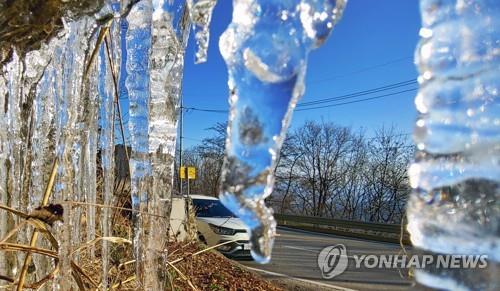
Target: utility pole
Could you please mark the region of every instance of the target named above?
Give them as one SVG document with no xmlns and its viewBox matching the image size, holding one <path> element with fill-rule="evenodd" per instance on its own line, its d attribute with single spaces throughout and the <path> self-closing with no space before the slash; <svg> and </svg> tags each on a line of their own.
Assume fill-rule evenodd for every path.
<svg viewBox="0 0 500 291">
<path fill-rule="evenodd" d="M 178 174 L 180 188 L 179 189 L 179 193 L 182 197 L 183 193 L 183 180 L 180 175 L 181 168 L 183 165 L 182 155 L 183 151 L 183 119 L 184 113 L 183 115 L 184 110 L 183 103 L 183 96 L 181 93 L 180 100 L 180 129 L 179 148 L 180 148 L 179 153 L 179 169 L 178 167 L 179 176 Z"/>
<path fill-rule="evenodd" d="M 186 172 L 187 182 L 187 196 L 190 196 L 190 180 L 188 175 Z M 187 167 L 186 168 L 187 170 Z"/>
</svg>

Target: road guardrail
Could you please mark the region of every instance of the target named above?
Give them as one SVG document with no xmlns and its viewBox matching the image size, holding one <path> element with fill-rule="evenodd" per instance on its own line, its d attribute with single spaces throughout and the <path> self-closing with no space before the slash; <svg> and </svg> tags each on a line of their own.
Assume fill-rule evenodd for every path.
<svg viewBox="0 0 500 291">
<path fill-rule="evenodd" d="M 401 230 L 401 225 L 397 224 L 389 224 L 366 222 L 354 221 L 328 218 L 305 216 L 274 214 L 279 226 L 283 226 L 312 231 L 339 235 L 378 241 L 396 243 L 400 243 L 401 235 L 403 236 L 402 241 L 405 245 L 410 245 L 409 233 L 406 230 L 406 224 Z"/>
</svg>

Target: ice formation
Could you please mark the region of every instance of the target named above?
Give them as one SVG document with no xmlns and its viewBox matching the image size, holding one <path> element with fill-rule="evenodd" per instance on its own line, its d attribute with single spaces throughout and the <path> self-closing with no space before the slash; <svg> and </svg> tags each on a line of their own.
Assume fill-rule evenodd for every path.
<svg viewBox="0 0 500 291">
<path fill-rule="evenodd" d="M 109 1 L 100 2 L 100 9 L 90 9 L 80 13 L 69 12 L 62 19 L 64 27 L 38 49 L 26 52 L 8 48 L 12 53 L 1 66 L 0 80 L 0 204 L 29 213 L 40 204 L 54 166 L 56 178 L 49 202 L 64 205 L 63 222 L 53 224 L 52 229 L 58 242 L 59 268 L 54 270 L 55 260 L 45 257 L 31 255 L 36 272 L 27 272 L 23 267 L 26 257 L 24 253 L 0 255 L 0 274 L 16 280 L 26 272 L 26 284 L 35 284 L 53 272 L 54 280 L 42 286 L 43 290 L 71 290 L 79 287 L 72 276 L 73 262 L 79 263 L 79 252 L 75 252 L 77 247 L 100 236 L 112 237 L 111 228 L 110 206 L 114 205 L 115 172 L 114 167 L 115 145 L 127 140 L 132 149 L 130 159 L 132 208 L 137 210 L 134 214 L 134 244 L 137 272 L 137 287 L 146 290 L 162 290 L 166 287 L 165 264 L 167 231 L 177 128 L 177 117 L 184 59 L 184 52 L 190 29 L 188 10 L 185 4 L 169 1 Z M 99 255 L 102 265 L 101 288 L 110 287 L 108 275 L 111 265 L 110 242 L 103 240 Z M 0 215 L 0 234 L 2 238 L 21 222 L 20 218 L 1 210 Z M 121 98 L 127 100 L 129 119 L 127 130 L 123 133 L 118 123 L 122 116 L 118 110 Z M 31 227 L 17 232 L 13 239 L 16 243 L 29 244 L 33 231 Z M 50 249 L 50 245 L 40 237 L 36 246 Z M 99 188 L 101 195 L 103 207 L 97 205 Z M 98 183 L 97 176 L 102 169 L 102 184 Z M 157 215 L 151 220 L 145 213 Z M 91 259 L 97 255 L 91 247 Z M 98 156 L 102 161 L 98 169 Z M 0 280 L 1 286 L 7 282 Z"/>
<path fill-rule="evenodd" d="M 88 3 L 70 0 L 50 15 L 57 18 L 57 29 L 41 33 L 35 44 L 23 42 L 26 35 L 22 34 L 8 47 L 1 41 L 0 104 L 0 201 L 2 205 L 30 213 L 43 202 L 61 204 L 64 210 L 60 222 L 50 223 L 57 243 L 38 236 L 31 226 L 18 229 L 11 239 L 18 243 L 56 250 L 59 259 L 17 252 L 0 256 L 0 274 L 15 282 L 21 278 L 27 278 L 24 283 L 47 290 L 67 290 L 79 288 L 74 266 L 79 263 L 84 254 L 78 246 L 99 238 L 113 236 L 111 224 L 111 206 L 115 205 L 115 146 L 122 143 L 132 149 L 126 151 L 130 166 L 134 261 L 136 269 L 136 288 L 146 290 L 164 290 L 166 285 L 166 245 L 176 139 L 177 123 L 185 50 L 191 26 L 195 29 L 197 45 L 196 62 L 206 61 L 209 35 L 209 24 L 216 0 L 182 1 L 161 0 L 97 1 L 87 8 Z M 252 230 L 253 255 L 260 263 L 269 260 L 275 225 L 271 211 L 264 206 L 264 199 L 273 188 L 272 170 L 294 107 L 304 90 L 303 84 L 308 52 L 322 44 L 342 13 L 346 1 L 252 1 L 234 1 L 233 22 L 221 38 L 220 47 L 229 68 L 231 96 L 230 130 L 222 199 L 231 210 L 242 217 Z M 99 259 L 102 266 L 100 288 L 112 288 L 109 274 L 113 267 L 111 242 L 104 238 L 97 247 L 89 246 L 90 260 Z M 0 213 L 0 234 L 2 238 L 23 221 L 2 209 Z M 128 120 L 125 125 L 120 106 L 127 105 Z M 47 275 L 55 280 L 44 281 Z"/>
<path fill-rule="evenodd" d="M 346 1 L 300 0 L 293 1 L 265 0 L 233 0 L 233 21 L 221 37 L 219 44 L 221 53 L 227 64 L 229 73 L 230 111 L 226 149 L 226 157 L 223 172 L 223 186 L 220 197 L 222 202 L 246 223 L 251 237 L 252 255 L 257 262 L 264 263 L 270 260 L 276 225 L 272 210 L 266 207 L 264 200 L 271 194 L 273 186 L 273 170 L 293 111 L 304 90 L 304 79 L 306 71 L 308 53 L 322 44 L 342 15 Z"/>
<path fill-rule="evenodd" d="M 149 61 L 147 57 L 150 53 L 151 45 L 151 37 L 152 5 L 151 1 L 141 1 L 133 6 L 127 17 L 128 27 L 126 35 L 126 86 L 129 103 L 129 120 L 128 124 L 130 136 L 130 143 L 132 150 L 129 160 L 131 181 L 131 206 L 137 212 L 133 212 L 134 236 L 134 249 L 136 261 L 136 272 L 141 278 L 146 275 L 144 266 L 145 256 L 144 244 L 145 238 L 145 218 L 142 213 L 147 211 L 148 193 L 148 179 L 151 174 L 150 163 L 148 154 L 149 100 L 150 94 L 149 75 Z"/>
<path fill-rule="evenodd" d="M 211 21 L 212 13 L 217 1 L 215 0 L 187 0 L 189 11 L 190 19 L 194 26 L 195 38 L 197 43 L 198 49 L 195 55 L 195 62 L 198 63 L 206 62 L 207 58 L 208 47 L 209 41 L 209 26 Z"/>
<path fill-rule="evenodd" d="M 414 190 L 408 206 L 408 228 L 414 246 L 424 253 L 433 254 L 488 255 L 488 267 L 483 269 L 465 268 L 438 269 L 433 266 L 415 271 L 418 283 L 435 288 L 462 290 L 496 290 L 499 284 L 498 269 L 500 258 L 500 184 L 500 98 L 499 93 L 500 77 L 500 24 L 500 6 L 497 1 L 482 0 L 474 1 L 448 1 L 420 0 L 422 18 L 421 39 L 416 51 L 416 59 L 419 72 L 420 89 L 415 99 L 415 104 L 419 114 L 414 133 L 414 139 L 419 150 L 409 170 L 411 183 Z"/>
</svg>

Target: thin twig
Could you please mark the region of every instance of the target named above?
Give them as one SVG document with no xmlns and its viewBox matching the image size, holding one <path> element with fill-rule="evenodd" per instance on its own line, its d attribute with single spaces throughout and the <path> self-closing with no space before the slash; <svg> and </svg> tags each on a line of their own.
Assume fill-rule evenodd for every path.
<svg viewBox="0 0 500 291">
<path fill-rule="evenodd" d="M 0 274 L 0 280 L 6 281 L 12 283 L 14 282 L 14 279 L 10 277 L 6 276 Z M 1 288 L 4 286 L 0 287 Z"/>
<path fill-rule="evenodd" d="M 36 229 L 43 234 L 46 238 L 51 244 L 54 250 L 58 251 L 59 250 L 59 246 L 57 241 L 53 235 L 47 228 L 47 227 L 43 221 L 37 219 L 33 219 L 29 219 L 25 221 L 30 224 Z"/>
<path fill-rule="evenodd" d="M 57 171 L 58 164 L 57 157 L 54 161 L 51 173 L 45 191 L 41 204 L 42 207 L 47 205 L 52 190 L 56 175 Z M 24 285 L 25 279 L 28 270 L 29 264 L 30 266 L 32 255 L 31 257 L 31 252 L 28 251 L 25 258 L 23 266 L 20 273 L 19 280 L 17 288 L 17 291 L 21 291 Z M 30 241 L 30 246 L 35 248 L 38 237 L 38 230 L 36 227 L 33 231 Z"/>
<path fill-rule="evenodd" d="M 120 129 L 122 138 L 122 141 L 124 146 L 127 163 L 129 163 L 130 159 L 126 142 L 122 116 L 121 111 L 121 107 L 119 101 L 118 85 L 117 76 L 111 56 L 109 45 L 109 38 L 107 35 L 105 38 L 105 44 L 107 52 L 108 60 L 110 66 L 114 87 L 114 94 L 117 111 L 120 125 Z M 129 176 L 130 174 L 130 166 L 129 168 Z"/>
<path fill-rule="evenodd" d="M 171 290 L 175 290 L 174 285 L 172 278 L 172 277 L 171 273 L 167 271 L 167 275 L 170 285 Z"/>
<path fill-rule="evenodd" d="M 73 268 L 71 274 L 73 278 L 77 284 L 78 287 L 80 291 L 85 291 L 85 287 L 82 279 L 79 273 Z"/>
<path fill-rule="evenodd" d="M 118 266 L 114 265 L 108 270 L 108 275 L 111 274 L 112 270 L 114 270 L 115 269 L 119 271 L 121 268 L 127 265 L 128 265 L 132 264 L 136 262 L 135 258 L 134 260 L 130 260 L 126 262 L 119 264 Z M 99 288 L 101 287 L 101 283 L 98 287 Z"/>
<path fill-rule="evenodd" d="M 0 250 L 12 251 L 16 251 L 31 252 L 40 254 L 48 256 L 54 258 L 58 258 L 58 253 L 54 251 L 46 249 L 38 248 L 26 245 L 17 244 L 13 243 L 2 243 L 4 244 L 0 244 Z"/>
<path fill-rule="evenodd" d="M 10 212 L 15 215 L 25 219 L 29 218 L 29 215 L 23 212 L 9 207 L 4 205 L 0 204 L 0 209 L 6 210 L 6 211 Z"/>
<path fill-rule="evenodd" d="M 192 289 L 192 290 L 197 291 L 199 291 L 198 290 L 187 276 L 182 273 L 178 268 L 171 263 L 169 262 L 166 263 L 171 266 L 181 277 L 181 278 L 185 280 Z"/>
<path fill-rule="evenodd" d="M 102 42 L 109 31 L 109 26 L 112 20 L 111 18 L 106 24 L 102 26 L 99 32 L 98 38 L 96 42 L 96 44 L 93 50 L 90 58 L 86 68 L 85 69 L 83 76 L 83 80 L 86 80 L 88 76 L 89 71 L 93 64 L 97 55 L 97 53 Z"/>
<path fill-rule="evenodd" d="M 132 264 L 136 262 L 135 258 L 134 260 L 130 260 L 126 262 L 122 263 L 119 265 L 118 264 L 118 269 L 119 269 L 127 265 L 128 265 Z"/>
<path fill-rule="evenodd" d="M 72 260 L 71 263 L 71 265 L 73 269 L 74 270 L 80 274 L 85 278 L 96 288 L 98 288 L 98 284 L 87 274 L 85 273 L 83 269 L 79 266 Z"/>
<path fill-rule="evenodd" d="M 144 211 L 136 210 L 131 208 L 127 208 L 115 206 L 106 205 L 102 204 L 85 202 L 71 201 L 61 201 L 60 204 L 69 204 L 76 205 L 89 206 L 93 206 L 103 208 L 109 208 L 113 209 L 129 211 L 132 212 L 146 215 L 160 218 L 169 219 L 169 217 L 164 216 L 151 213 Z M 182 219 L 176 219 L 174 218 L 170 220 L 184 220 Z"/>
<path fill-rule="evenodd" d="M 192 254 L 175 260 L 171 262 L 168 263 L 171 264 L 175 264 L 186 259 L 186 258 L 191 257 L 204 253 L 208 251 L 216 248 L 223 245 L 236 242 L 238 241 L 237 239 L 235 240 L 227 241 L 210 247 L 199 251 Z"/>
<path fill-rule="evenodd" d="M 13 235 L 17 233 L 18 229 L 25 225 L 26 223 L 26 221 L 22 221 L 22 222 L 15 226 L 0 242 L 0 244 L 7 242 Z"/>
<path fill-rule="evenodd" d="M 114 243 L 119 243 L 132 244 L 132 242 L 126 239 L 119 237 L 98 237 L 94 239 L 85 243 L 78 248 L 73 251 L 70 255 L 72 255 L 81 250 L 93 245 L 98 242 L 102 240 L 102 241 L 106 241 Z"/>
<path fill-rule="evenodd" d="M 113 290 L 119 287 L 123 284 L 130 282 L 136 279 L 136 276 L 134 275 L 130 277 L 125 280 L 113 285 L 111 289 L 112 290 Z"/>
<path fill-rule="evenodd" d="M 52 272 L 47 275 L 43 278 L 37 282 L 33 284 L 26 286 L 25 284 L 25 288 L 26 287 L 39 290 L 48 282 L 54 278 L 59 271 L 58 259 L 57 261 L 56 259 L 56 266 L 52 271 Z"/>
</svg>

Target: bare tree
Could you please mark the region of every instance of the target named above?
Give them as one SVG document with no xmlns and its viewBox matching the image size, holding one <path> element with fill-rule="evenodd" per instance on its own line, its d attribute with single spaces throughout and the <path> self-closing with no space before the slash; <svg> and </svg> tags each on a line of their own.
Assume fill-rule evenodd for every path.
<svg viewBox="0 0 500 291">
<path fill-rule="evenodd" d="M 363 197 L 366 195 L 366 189 L 363 177 L 363 173 L 366 169 L 366 166 L 368 161 L 367 150 L 363 134 L 359 133 L 358 135 L 352 137 L 349 152 L 343 159 L 343 166 L 340 170 L 341 174 L 340 180 L 334 189 L 337 193 L 329 204 L 329 208 L 330 216 L 335 217 L 352 220 L 361 219 L 361 213 Z"/>
<path fill-rule="evenodd" d="M 294 183 L 298 180 L 299 176 L 296 172 L 296 164 L 300 157 L 302 157 L 303 153 L 295 147 L 293 135 L 289 135 L 284 141 L 275 172 L 275 177 L 276 181 L 275 186 L 275 190 L 271 198 L 279 197 L 279 212 L 283 214 L 287 210 L 291 211 L 293 207 L 291 204 L 293 203 L 293 197 L 290 195 L 294 187 Z"/>
<path fill-rule="evenodd" d="M 342 127 L 329 122 L 306 122 L 304 125 L 290 132 L 284 142 L 275 171 L 276 184 L 273 192 L 267 201 L 274 207 L 276 212 L 318 216 L 325 216 L 345 219 L 384 222 L 399 222 L 403 214 L 410 188 L 406 171 L 413 149 L 406 135 L 401 134 L 394 128 L 378 130 L 374 138 L 366 138 L 363 132 L 354 133 L 350 128 Z M 208 129 L 215 134 L 202 140 L 201 144 L 185 152 L 184 160 L 198 169 L 198 178 L 191 182 L 192 193 L 214 195 L 218 193 L 225 146 L 226 123 L 219 123 Z"/>
<path fill-rule="evenodd" d="M 304 126 L 296 130 L 293 134 L 295 144 L 299 157 L 296 162 L 298 173 L 300 176 L 300 188 L 302 193 L 298 194 L 307 196 L 302 199 L 307 205 L 309 214 L 315 216 L 325 216 L 327 203 L 332 196 L 334 186 L 339 183 L 341 176 L 339 169 L 342 157 L 348 153 L 351 137 L 350 130 L 346 128 L 336 126 L 331 123 L 321 123 L 307 122 Z"/>
<path fill-rule="evenodd" d="M 366 207 L 365 211 L 367 221 L 399 222 L 402 214 L 404 205 L 410 191 L 407 173 L 407 169 L 412 153 L 413 147 L 409 145 L 407 140 L 403 134 L 399 133 L 393 128 L 387 129 L 383 128 L 377 131 L 376 136 L 368 144 L 370 159 L 368 168 L 365 172 L 366 185 L 368 189 L 367 199 L 365 202 Z"/>
<path fill-rule="evenodd" d="M 204 138 L 200 144 L 188 150 L 183 153 L 183 160 L 185 165 L 197 167 L 197 175 L 196 179 L 190 182 L 191 193 L 202 194 L 213 196 L 217 196 L 219 190 L 222 167 L 225 148 L 225 140 L 227 124 L 225 123 L 218 123 L 206 130 L 208 130 L 214 133 L 214 135 L 208 138 Z"/>
</svg>

